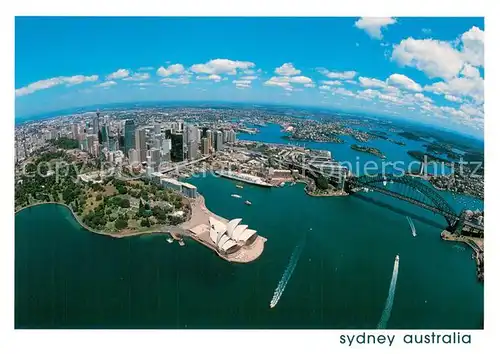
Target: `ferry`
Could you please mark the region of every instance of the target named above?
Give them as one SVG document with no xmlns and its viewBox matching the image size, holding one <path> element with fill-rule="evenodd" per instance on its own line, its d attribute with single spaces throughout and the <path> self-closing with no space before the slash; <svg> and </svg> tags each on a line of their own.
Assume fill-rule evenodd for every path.
<svg viewBox="0 0 500 354">
<path fill-rule="evenodd" d="M 231 171 L 227 171 L 219 170 L 220 171 L 215 171 L 215 174 L 219 175 L 219 176 L 239 181 L 264 187 L 272 187 L 273 185 L 264 181 L 264 180 L 259 177 L 248 174 L 243 173 L 239 173 Z"/>
<path fill-rule="evenodd" d="M 174 241 L 173 238 L 170 237 L 165 240 L 169 243 L 172 243 Z"/>
<path fill-rule="evenodd" d="M 231 197 L 235 198 L 239 198 L 238 199 L 243 197 L 237 194 L 231 194 Z"/>
<path fill-rule="evenodd" d="M 250 201 L 246 200 L 245 203 L 247 205 L 252 205 L 252 203 Z"/>
<path fill-rule="evenodd" d="M 397 254 L 395 261 L 396 264 L 399 264 L 399 254 Z"/>
</svg>

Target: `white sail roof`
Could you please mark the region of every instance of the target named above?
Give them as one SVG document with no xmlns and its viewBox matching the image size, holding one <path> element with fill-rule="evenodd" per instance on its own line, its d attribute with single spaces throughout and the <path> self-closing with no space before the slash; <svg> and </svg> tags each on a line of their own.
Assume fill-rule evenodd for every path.
<svg viewBox="0 0 500 354">
<path fill-rule="evenodd" d="M 255 230 L 250 229 L 246 229 L 246 230 L 242 232 L 239 236 L 239 241 L 241 241 L 245 242 L 254 235 L 257 231 Z"/>
<path fill-rule="evenodd" d="M 217 245 L 219 241 L 222 236 L 226 231 L 226 224 L 212 217 L 209 217 L 210 231 L 210 237 L 212 241 Z"/>
<path fill-rule="evenodd" d="M 233 232 L 232 237 L 230 237 L 236 241 L 238 241 L 240 240 L 240 236 L 248 227 L 248 225 L 238 225 Z"/>
<path fill-rule="evenodd" d="M 223 244 L 221 248 L 222 248 L 223 251 L 226 251 L 232 247 L 237 244 L 234 240 L 230 239 L 228 241 Z"/>
<path fill-rule="evenodd" d="M 227 224 L 227 233 L 232 239 L 233 232 L 238 225 L 242 220 L 241 218 L 237 218 L 232 220 Z"/>
</svg>

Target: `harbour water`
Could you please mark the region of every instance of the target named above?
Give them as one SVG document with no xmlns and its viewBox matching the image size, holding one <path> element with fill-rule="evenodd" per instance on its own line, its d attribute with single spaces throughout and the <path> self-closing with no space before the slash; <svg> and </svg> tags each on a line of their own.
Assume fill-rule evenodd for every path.
<svg viewBox="0 0 500 354">
<path fill-rule="evenodd" d="M 483 321 L 483 285 L 477 281 L 470 250 L 458 251 L 451 242 L 442 241 L 438 235 L 445 223 L 441 217 L 399 201 L 388 199 L 391 207 L 358 197 L 318 198 L 306 196 L 301 185 L 270 189 L 249 185 L 237 190 L 235 181 L 213 176 L 190 178 L 205 197 L 208 208 L 226 218 L 242 217 L 245 222 L 268 239 L 264 252 L 257 261 L 247 264 L 230 264 L 204 247 L 188 239 L 185 247 L 165 242 L 163 236 L 149 236 L 115 239 L 93 234 L 82 229 L 66 208 L 55 205 L 43 205 L 22 211 L 16 217 L 16 327 L 21 328 L 375 328 L 384 309 L 395 253 L 404 260 L 399 269 L 398 289 L 387 328 L 481 328 Z M 306 233 L 308 238 L 294 272 L 276 307 L 269 309 L 269 301 L 295 248 Z M 411 237 L 405 215 L 411 215 L 420 237 Z M 231 196 L 235 191 L 252 201 L 252 209 Z M 384 196 L 375 197 L 374 192 L 365 196 L 384 202 Z"/>
<path fill-rule="evenodd" d="M 188 178 L 204 196 L 208 209 L 228 219 L 239 217 L 268 240 L 261 258 L 249 264 L 233 264 L 223 260 L 205 247 L 188 239 L 184 247 L 165 241 L 166 236 L 147 236 L 118 239 L 95 235 L 81 228 L 66 208 L 55 205 L 44 205 L 24 210 L 16 215 L 15 285 L 16 328 L 308 328 L 375 329 L 385 306 L 388 286 L 391 282 L 394 255 L 398 253 L 403 261 L 399 268 L 397 291 L 386 329 L 474 329 L 483 327 L 483 284 L 477 281 L 471 249 L 457 249 L 452 243 L 440 240 L 440 232 L 447 226 L 444 218 L 405 202 L 372 192 L 346 197 L 316 198 L 305 195 L 302 184 L 277 188 L 264 188 L 247 184 L 242 189 L 236 187 L 237 181 L 210 175 Z M 405 150 L 421 147 L 421 143 L 400 139 L 407 143 L 406 148 L 384 141 L 368 144 L 381 149 L 389 160 L 411 161 Z M 304 234 L 307 239 L 276 307 L 270 309 L 269 302 Z M 336 159 L 355 161 L 357 154 L 351 149 L 349 140 L 346 144 L 308 143 L 314 148 L 331 150 Z M 472 198 L 440 192 L 457 210 L 482 208 L 482 202 Z M 277 125 L 270 125 L 253 136 L 240 134 L 239 138 L 284 143 Z M 405 215 L 412 218 L 419 236 L 412 237 Z M 231 194 L 238 194 L 253 203 L 250 208 Z M 359 154 L 361 160 L 374 159 L 371 155 Z"/>
</svg>

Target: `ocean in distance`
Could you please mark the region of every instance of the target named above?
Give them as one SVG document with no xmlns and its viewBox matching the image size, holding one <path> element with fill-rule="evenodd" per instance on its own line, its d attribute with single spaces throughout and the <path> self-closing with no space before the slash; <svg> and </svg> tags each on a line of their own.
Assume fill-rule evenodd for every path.
<svg viewBox="0 0 500 354">
<path fill-rule="evenodd" d="M 375 329 L 384 309 L 393 270 L 394 256 L 400 255 L 399 272 L 392 311 L 387 325 L 388 329 L 474 329 L 483 327 L 484 286 L 476 280 L 475 265 L 469 248 L 440 239 L 440 232 L 447 225 L 443 217 L 417 207 L 375 192 L 340 198 L 316 198 L 305 195 L 302 184 L 270 189 L 247 185 L 242 189 L 236 189 L 234 181 L 210 176 L 189 178 L 205 197 L 208 209 L 228 219 L 238 217 L 268 239 L 262 257 L 249 264 L 230 264 L 200 244 L 188 239 L 184 247 L 166 242 L 166 236 L 146 236 L 117 239 L 93 234 L 83 229 L 73 218 L 69 210 L 59 205 L 43 205 L 27 209 L 17 214 L 15 220 L 15 322 L 16 328 L 220 328 L 235 329 L 258 328 L 304 328 Z M 296 265 L 276 307 L 269 309 L 269 303 L 296 247 L 301 243 L 305 244 Z M 483 206 L 479 200 L 442 193 L 457 209 Z M 413 217 L 418 236 L 412 237 L 406 215 Z M 232 193 L 243 195 L 242 199 L 231 198 Z M 251 200 L 252 206 L 244 205 L 243 200 Z"/>
</svg>

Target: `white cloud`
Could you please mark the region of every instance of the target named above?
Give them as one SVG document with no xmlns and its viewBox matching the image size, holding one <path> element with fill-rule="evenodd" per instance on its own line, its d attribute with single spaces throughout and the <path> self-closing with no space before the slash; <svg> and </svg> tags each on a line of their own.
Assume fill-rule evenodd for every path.
<svg viewBox="0 0 500 354">
<path fill-rule="evenodd" d="M 484 100 L 484 80 L 479 77 L 474 78 L 462 77 L 457 77 L 450 80 L 446 81 L 437 82 L 430 85 L 425 86 L 424 90 L 432 92 L 436 94 L 451 95 L 459 97 L 464 97 L 473 99 L 477 103 L 482 103 Z"/>
<path fill-rule="evenodd" d="M 463 100 L 459 97 L 453 95 L 447 94 L 443 97 L 447 100 L 453 102 L 461 103 Z"/>
<path fill-rule="evenodd" d="M 316 85 L 313 83 L 307 83 L 303 85 L 305 86 L 303 87 L 310 88 L 314 88 Z"/>
<path fill-rule="evenodd" d="M 164 83 L 165 86 L 176 84 L 186 85 L 190 83 L 189 77 L 187 76 L 179 76 L 179 77 L 172 78 L 174 77 L 167 77 L 160 80 L 160 82 Z"/>
<path fill-rule="evenodd" d="M 269 86 L 276 86 L 281 87 L 286 90 L 292 91 L 295 88 L 291 85 L 292 83 L 296 84 L 309 85 L 305 87 L 310 87 L 313 83 L 312 79 L 308 77 L 304 76 L 295 76 L 291 77 L 287 76 L 275 76 L 270 79 L 263 84 Z"/>
<path fill-rule="evenodd" d="M 96 85 L 96 87 L 99 87 L 108 88 L 117 84 L 115 81 L 107 81 Z"/>
<path fill-rule="evenodd" d="M 131 76 L 125 78 L 122 80 L 131 81 L 142 81 L 147 80 L 150 78 L 150 74 L 148 73 L 136 73 Z"/>
<path fill-rule="evenodd" d="M 240 89 L 249 88 L 251 87 L 252 80 L 233 80 L 232 83 L 235 84 L 236 87 Z"/>
<path fill-rule="evenodd" d="M 461 74 L 466 77 L 473 78 L 478 78 L 480 77 L 480 73 L 478 69 L 469 64 L 465 64 L 463 70 L 462 68 Z"/>
<path fill-rule="evenodd" d="M 335 86 L 341 86 L 342 84 L 342 82 L 338 80 L 325 80 L 320 82 L 324 85 Z"/>
<path fill-rule="evenodd" d="M 118 69 L 118 70 L 106 76 L 106 79 L 109 80 L 122 79 L 128 77 L 130 73 L 129 70 L 125 69 Z"/>
<path fill-rule="evenodd" d="M 212 74 L 210 75 L 204 75 L 196 76 L 196 79 L 199 80 L 209 80 L 213 81 L 218 82 L 222 80 L 222 77 L 220 75 Z"/>
<path fill-rule="evenodd" d="M 414 39 L 410 37 L 401 41 L 400 43 L 394 46 L 391 59 L 403 66 L 407 66 L 414 67 L 423 72 L 430 78 L 435 78 L 439 77 L 447 79 L 450 79 L 459 74 L 463 66 L 463 62 L 462 55 L 448 42 L 431 39 Z"/>
<path fill-rule="evenodd" d="M 154 67 L 150 66 L 145 66 L 147 67 L 141 67 L 138 69 L 136 70 L 139 71 L 150 71 L 154 70 Z"/>
<path fill-rule="evenodd" d="M 245 71 L 254 67 L 255 67 L 255 63 L 244 61 L 235 61 L 227 59 L 215 59 L 203 64 L 196 64 L 191 66 L 190 70 L 196 73 L 203 74 L 224 74 L 235 75 L 239 69 L 240 70 Z"/>
<path fill-rule="evenodd" d="M 338 72 L 330 71 L 324 68 L 319 68 L 318 71 L 319 72 L 324 75 L 331 79 L 340 79 L 344 80 L 347 79 L 352 79 L 357 75 L 357 71 L 350 71 Z"/>
<path fill-rule="evenodd" d="M 393 24 L 397 22 L 396 19 L 389 17 L 362 17 L 355 22 L 355 26 L 360 29 L 364 30 L 370 37 L 378 40 L 382 39 L 382 33 L 381 29 Z"/>
<path fill-rule="evenodd" d="M 469 65 L 463 75 L 474 75 L 478 74 L 471 68 L 484 66 L 484 32 L 477 27 L 473 27 L 461 35 L 459 40 L 452 42 L 442 41 L 431 39 L 415 39 L 411 37 L 402 40 L 399 44 L 395 45 L 392 54 L 391 59 L 403 66 L 414 67 L 423 72 L 430 78 L 441 78 L 448 80 L 458 76 L 465 66 Z"/>
<path fill-rule="evenodd" d="M 251 80 L 251 81 L 256 79 L 259 77 L 255 76 L 243 76 L 239 79 L 246 80 Z"/>
<path fill-rule="evenodd" d="M 404 75 L 400 74 L 393 74 L 387 79 L 387 83 L 395 86 L 401 88 L 411 91 L 420 92 L 422 91 L 422 87 L 417 83 L 411 79 Z"/>
<path fill-rule="evenodd" d="M 302 72 L 301 71 L 295 68 L 292 63 L 284 63 L 282 66 L 275 69 L 275 73 L 278 75 L 285 76 L 293 76 L 298 75 Z"/>
<path fill-rule="evenodd" d="M 342 87 L 338 88 L 332 88 L 332 94 L 338 94 L 340 95 L 354 97 L 355 95 L 354 93 Z"/>
<path fill-rule="evenodd" d="M 156 73 L 158 76 L 167 77 L 173 75 L 179 75 L 184 73 L 185 71 L 184 66 L 181 64 L 174 64 L 170 65 L 166 68 L 162 66 L 158 69 Z"/>
<path fill-rule="evenodd" d="M 377 79 L 364 77 L 360 76 L 358 79 L 361 85 L 361 86 L 365 87 L 374 88 L 386 88 L 387 86 L 386 82 Z"/>
<path fill-rule="evenodd" d="M 470 30 L 461 35 L 461 39 L 463 46 L 462 51 L 465 61 L 475 66 L 484 66 L 484 31 L 474 26 Z"/>
<path fill-rule="evenodd" d="M 69 86 L 77 85 L 86 82 L 94 82 L 98 80 L 98 75 L 85 76 L 83 75 L 77 75 L 68 77 L 63 76 L 46 79 L 35 82 L 28 85 L 15 90 L 16 96 L 22 96 L 27 95 L 33 93 L 37 91 L 47 89 L 56 86 L 65 84 Z"/>
</svg>

